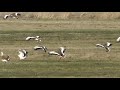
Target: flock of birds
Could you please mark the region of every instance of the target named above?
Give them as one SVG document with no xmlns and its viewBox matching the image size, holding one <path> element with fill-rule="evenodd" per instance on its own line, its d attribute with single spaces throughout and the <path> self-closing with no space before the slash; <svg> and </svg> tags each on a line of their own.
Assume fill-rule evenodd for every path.
<svg viewBox="0 0 120 90">
<path fill-rule="evenodd" d="M 48 54 L 51 55 L 55 55 L 60 56 L 60 58 L 65 56 L 65 53 L 64 55 L 66 48 L 65 47 L 61 47 L 57 50 L 59 51 L 49 51 Z M 20 60 L 25 60 L 26 59 L 28 55 L 28 51 L 27 51 L 24 49 L 19 49 L 18 52 L 19 53 L 18 56 Z M 14 18 L 18 19 L 20 15 L 21 17 L 21 14 L 19 13 L 13 13 L 11 14 L 4 15 L 3 19 L 5 20 L 9 18 Z M 36 40 L 34 41 L 40 42 L 41 40 L 40 36 L 34 36 L 36 37 L 32 36 L 28 36 L 25 40 L 27 41 L 32 40 Z M 3 54 L 2 50 L 1 52 L 1 58 L 3 62 L 7 62 L 10 61 L 10 56 Z M 35 45 L 34 50 L 44 50 L 42 51 L 47 52 L 47 48 L 44 46 L 36 46 Z"/>
<path fill-rule="evenodd" d="M 48 51 L 48 55 L 56 55 L 60 57 L 61 60 L 61 57 L 65 57 L 65 55 L 66 47 L 59 47 L 58 51 Z M 28 55 L 28 51 L 27 51 L 24 49 L 19 49 L 18 52 L 19 53 L 18 56 L 20 60 L 25 60 L 26 59 Z M 106 44 L 96 44 L 96 47 L 100 47 L 105 49 L 107 51 L 105 52 L 110 52 L 110 48 L 112 45 L 112 43 L 108 42 L 104 43 Z M 34 36 L 36 37 L 30 36 L 28 38 L 27 36 L 25 40 L 27 41 L 34 40 L 38 42 L 42 41 L 41 40 L 40 36 Z M 5 56 L 1 50 L 1 58 L 3 62 L 7 62 L 10 61 L 10 56 L 6 55 Z M 46 53 L 48 49 L 47 48 L 46 46 L 40 46 L 38 45 L 36 46 L 32 49 L 37 50 L 42 50 Z M 120 42 L 120 37 L 118 37 L 116 41 L 119 42 Z"/>
<path fill-rule="evenodd" d="M 45 52 L 49 51 L 47 52 L 49 53 L 47 54 L 50 55 L 56 55 L 60 57 L 60 59 L 65 56 L 65 54 L 66 48 L 64 47 L 59 47 L 58 51 L 50 51 L 44 46 L 40 46 L 38 45 L 36 46 L 32 49 L 37 50 L 43 50 Z M 25 60 L 26 59 L 28 55 L 28 51 L 27 51 L 24 49 L 19 49 L 18 52 L 18 56 L 20 60 Z M 30 36 L 28 38 L 27 36 L 25 40 L 27 41 L 34 40 L 36 40 L 34 41 L 40 42 L 41 40 L 40 36 L 34 36 L 36 37 Z M 6 62 L 10 61 L 10 56 L 3 54 L 2 50 L 1 52 L 1 56 L 2 62 Z"/>
<path fill-rule="evenodd" d="M 21 15 L 20 13 L 14 13 L 10 14 L 4 15 L 3 19 L 5 20 L 9 18 L 14 18 L 18 19 Z"/>
<path fill-rule="evenodd" d="M 14 18 L 18 19 L 21 15 L 20 13 L 11 13 L 13 14 L 4 15 L 3 19 L 5 20 L 9 18 Z"/>
<path fill-rule="evenodd" d="M 66 48 L 64 47 L 59 47 L 58 51 L 49 51 L 48 54 L 51 55 L 55 55 L 60 56 L 60 58 L 65 56 L 65 54 Z M 22 60 L 26 59 L 28 55 L 28 51 L 27 51 L 24 49 L 19 49 L 18 52 L 19 53 L 18 56 L 20 59 L 21 60 Z M 112 43 L 108 42 L 104 43 L 106 44 L 96 44 L 96 47 L 104 48 L 106 51 L 106 52 L 110 52 L 110 48 L 112 45 Z M 17 20 L 20 15 L 21 17 L 21 14 L 19 13 L 14 13 L 6 15 L 2 18 L 6 19 L 10 17 L 11 18 L 17 18 Z M 40 36 L 34 36 L 36 37 L 30 36 L 25 39 L 27 41 L 32 40 L 36 40 L 34 41 L 40 42 L 41 40 Z M 4 55 L 2 51 L 1 52 L 1 58 L 3 62 L 7 62 L 10 61 L 10 57 L 8 55 Z M 36 46 L 35 45 L 34 50 L 44 50 L 42 51 L 47 52 L 47 48 L 44 46 Z M 116 41 L 119 42 L 120 42 L 120 37 L 118 37 Z"/>
</svg>

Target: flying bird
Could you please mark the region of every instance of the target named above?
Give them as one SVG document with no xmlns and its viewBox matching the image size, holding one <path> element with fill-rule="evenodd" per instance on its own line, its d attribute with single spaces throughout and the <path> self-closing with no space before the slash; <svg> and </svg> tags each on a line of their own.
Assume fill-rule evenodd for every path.
<svg viewBox="0 0 120 90">
<path fill-rule="evenodd" d="M 57 50 L 59 51 L 49 51 L 48 54 L 51 55 L 58 55 L 56 56 L 64 57 L 65 55 L 65 51 L 67 50 L 63 47 L 61 47 Z"/>
<path fill-rule="evenodd" d="M 65 51 L 67 50 L 63 47 L 60 47 L 58 51 L 58 52 L 60 55 L 60 56 L 64 57 L 65 55 Z"/>
<path fill-rule="evenodd" d="M 4 19 L 8 19 L 6 18 L 10 17 L 10 15 L 6 15 L 2 18 Z"/>
<path fill-rule="evenodd" d="M 20 15 L 21 17 L 21 14 L 19 13 L 14 13 L 10 14 L 10 17 L 13 18 L 17 18 L 17 20 Z"/>
<path fill-rule="evenodd" d="M 1 54 L 1 56 L 2 62 L 6 62 L 10 61 L 10 57 L 8 55 L 4 55 L 2 51 Z"/>
<path fill-rule="evenodd" d="M 96 44 L 97 47 L 101 47 L 106 49 L 106 52 L 109 52 L 110 50 L 110 46 L 112 46 L 112 44 L 108 42 L 104 44 Z"/>
<path fill-rule="evenodd" d="M 20 15 L 21 17 L 21 14 L 19 13 L 11 13 L 13 14 L 5 15 L 4 15 L 3 19 L 7 19 L 8 17 L 13 18 L 17 18 L 17 20 Z"/>
<path fill-rule="evenodd" d="M 23 49 L 19 49 L 18 52 L 19 52 L 18 56 L 20 59 L 21 60 L 26 59 L 28 52 L 27 51 Z"/>
<path fill-rule="evenodd" d="M 39 41 L 41 41 L 40 36 L 34 36 L 36 37 L 30 36 L 29 35 L 26 39 L 27 41 L 32 40 L 34 40 L 38 42 Z"/>
</svg>

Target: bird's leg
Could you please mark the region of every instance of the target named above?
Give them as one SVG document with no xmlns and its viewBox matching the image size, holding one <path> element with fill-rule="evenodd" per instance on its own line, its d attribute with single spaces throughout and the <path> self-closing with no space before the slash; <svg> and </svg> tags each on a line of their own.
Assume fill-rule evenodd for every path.
<svg viewBox="0 0 120 90">
<path fill-rule="evenodd" d="M 60 56 L 60 59 L 64 58 L 64 56 Z"/>
<path fill-rule="evenodd" d="M 67 56 L 65 55 L 62 57 L 65 58 Z"/>
<path fill-rule="evenodd" d="M 61 61 L 62 56 L 60 56 L 59 58 Z"/>
</svg>

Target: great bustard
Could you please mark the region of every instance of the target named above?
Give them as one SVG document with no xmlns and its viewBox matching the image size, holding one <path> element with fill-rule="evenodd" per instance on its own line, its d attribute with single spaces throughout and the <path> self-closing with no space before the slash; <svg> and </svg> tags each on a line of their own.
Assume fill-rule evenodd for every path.
<svg viewBox="0 0 120 90">
<path fill-rule="evenodd" d="M 10 57 L 8 55 L 4 55 L 2 51 L 1 54 L 1 56 L 2 62 L 6 62 L 10 61 Z"/>
<path fill-rule="evenodd" d="M 47 52 L 47 48 L 44 46 L 36 46 L 35 45 L 34 50 L 44 50 L 42 51 Z"/>
<path fill-rule="evenodd" d="M 40 36 L 34 36 L 36 37 L 30 36 L 29 36 L 24 40 L 28 41 L 33 39 L 34 40 L 38 42 L 42 40 L 41 39 Z"/>
<path fill-rule="evenodd" d="M 65 47 L 61 47 L 57 50 L 59 51 L 49 51 L 48 54 L 51 55 L 57 55 L 61 57 L 64 57 L 65 55 L 66 48 Z"/>
<path fill-rule="evenodd" d="M 20 60 L 22 60 L 26 58 L 28 53 L 27 51 L 23 49 L 19 49 L 18 51 L 19 53 L 18 58 L 19 56 Z"/>
<path fill-rule="evenodd" d="M 101 47 L 106 49 L 106 52 L 109 52 L 110 50 L 110 46 L 112 46 L 112 44 L 108 42 L 104 44 L 96 44 L 97 47 Z"/>
<path fill-rule="evenodd" d="M 21 14 L 19 13 L 11 13 L 13 14 L 4 15 L 3 19 L 7 19 L 8 17 L 13 18 L 17 18 L 17 20 L 20 15 L 21 17 Z"/>
<path fill-rule="evenodd" d="M 6 19 L 10 16 L 8 15 L 6 15 L 2 18 L 5 19 Z"/>
</svg>

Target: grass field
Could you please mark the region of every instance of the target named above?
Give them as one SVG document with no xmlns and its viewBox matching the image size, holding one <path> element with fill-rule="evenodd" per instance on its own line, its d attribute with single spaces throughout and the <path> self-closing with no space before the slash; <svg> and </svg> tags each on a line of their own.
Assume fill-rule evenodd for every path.
<svg viewBox="0 0 120 90">
<path fill-rule="evenodd" d="M 114 20 L 105 20 L 101 21 L 93 20 L 80 20 L 82 21 L 76 20 L 0 20 L 0 50 L 1 50 L 6 54 L 7 54 L 11 57 L 11 61 L 7 63 L 0 62 L 0 78 L 54 78 L 94 78 L 115 78 L 120 77 L 120 43 L 116 43 L 116 39 L 120 36 L 120 21 Z M 48 49 L 48 51 L 57 49 L 61 46 L 66 46 L 66 53 L 65 51 L 66 56 L 64 59 L 60 59 L 56 56 L 50 56 L 46 53 L 41 51 L 34 51 L 33 48 L 36 45 L 38 45 L 38 43 L 33 41 L 25 41 L 26 36 L 35 36 L 39 34 L 42 38 L 40 45 L 45 45 Z M 101 48 L 97 48 L 94 44 L 107 42 L 107 41 L 112 43 L 113 45 L 110 52 L 105 52 L 105 50 Z M 29 53 L 28 52 L 28 57 L 25 61 L 20 61 L 17 55 L 18 55 L 18 49 L 26 49 Z"/>
</svg>

